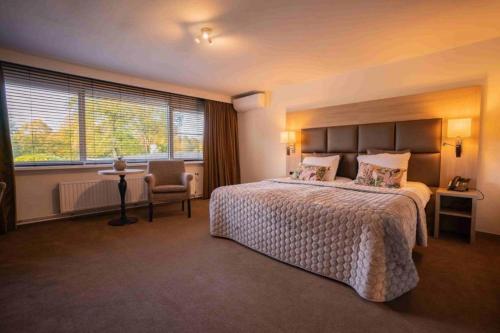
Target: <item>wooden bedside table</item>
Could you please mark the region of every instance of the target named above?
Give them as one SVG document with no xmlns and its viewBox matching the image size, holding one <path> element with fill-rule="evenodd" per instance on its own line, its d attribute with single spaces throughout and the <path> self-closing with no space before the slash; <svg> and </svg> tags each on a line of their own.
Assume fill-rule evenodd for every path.
<svg viewBox="0 0 500 333">
<path fill-rule="evenodd" d="M 446 188 L 439 188 L 436 192 L 435 219 L 434 224 L 434 238 L 439 238 L 440 219 L 441 215 L 452 216 L 469 220 L 470 224 L 469 242 L 472 243 L 475 241 L 476 208 L 477 204 L 477 199 L 480 198 L 480 193 L 475 190 L 471 190 L 463 192 L 446 190 Z"/>
</svg>

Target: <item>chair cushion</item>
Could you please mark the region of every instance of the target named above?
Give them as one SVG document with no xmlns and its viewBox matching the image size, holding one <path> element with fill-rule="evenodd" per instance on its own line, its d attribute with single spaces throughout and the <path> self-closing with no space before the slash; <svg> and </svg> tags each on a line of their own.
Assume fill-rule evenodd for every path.
<svg viewBox="0 0 500 333">
<path fill-rule="evenodd" d="M 187 188 L 185 186 L 181 185 L 158 185 L 160 186 L 155 186 L 152 190 L 153 193 L 163 193 L 182 192 L 186 192 L 187 190 Z"/>
</svg>

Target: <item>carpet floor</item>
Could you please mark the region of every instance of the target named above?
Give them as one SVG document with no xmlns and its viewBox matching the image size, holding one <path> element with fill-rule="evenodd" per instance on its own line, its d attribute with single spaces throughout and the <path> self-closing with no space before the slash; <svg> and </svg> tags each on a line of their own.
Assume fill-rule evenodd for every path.
<svg viewBox="0 0 500 333">
<path fill-rule="evenodd" d="M 208 201 L 193 201 L 193 218 L 187 219 L 176 205 L 158 207 L 154 223 L 146 223 L 146 209 L 131 210 L 128 214 L 140 216 L 139 223 L 123 227 L 111 227 L 105 224 L 110 215 L 80 218 L 22 226 L 16 231 L 0 237 L 0 332 L 376 332 L 500 332 L 500 240 L 496 237 L 480 234 L 474 246 L 454 237 L 430 241 L 428 248 L 416 248 L 414 255 L 421 280 L 417 288 L 390 303 L 372 303 L 361 298 L 350 287 L 279 262 L 229 240 L 210 237 L 208 230 Z"/>
</svg>

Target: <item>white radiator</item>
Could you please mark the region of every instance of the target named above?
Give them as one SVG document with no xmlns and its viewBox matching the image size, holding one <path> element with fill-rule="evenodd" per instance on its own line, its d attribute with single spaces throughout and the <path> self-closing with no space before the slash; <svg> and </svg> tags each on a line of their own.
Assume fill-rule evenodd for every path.
<svg viewBox="0 0 500 333">
<path fill-rule="evenodd" d="M 61 214 L 87 210 L 110 207 L 117 206 L 120 204 L 120 197 L 118 189 L 118 180 L 88 180 L 90 181 L 64 182 L 59 183 L 60 209 Z M 147 192 L 145 180 L 141 177 L 139 178 L 127 178 L 126 204 L 143 202 L 147 200 Z"/>
</svg>

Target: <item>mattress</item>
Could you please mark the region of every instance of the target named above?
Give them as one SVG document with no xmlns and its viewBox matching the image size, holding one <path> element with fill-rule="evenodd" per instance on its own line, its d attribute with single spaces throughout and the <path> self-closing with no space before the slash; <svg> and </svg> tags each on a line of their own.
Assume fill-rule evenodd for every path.
<svg viewBox="0 0 500 333">
<path fill-rule="evenodd" d="M 417 194 L 418 190 L 381 188 L 358 185 L 348 182 L 307 182 L 288 179 L 276 179 L 259 182 L 221 187 L 213 191 L 210 202 L 210 235 L 231 239 L 263 254 L 314 273 L 348 284 L 363 298 L 373 301 L 389 301 L 416 287 L 418 280 L 418 274 L 412 258 L 412 249 L 415 244 L 427 245 L 427 235 L 425 217 L 425 201 Z"/>
</svg>

